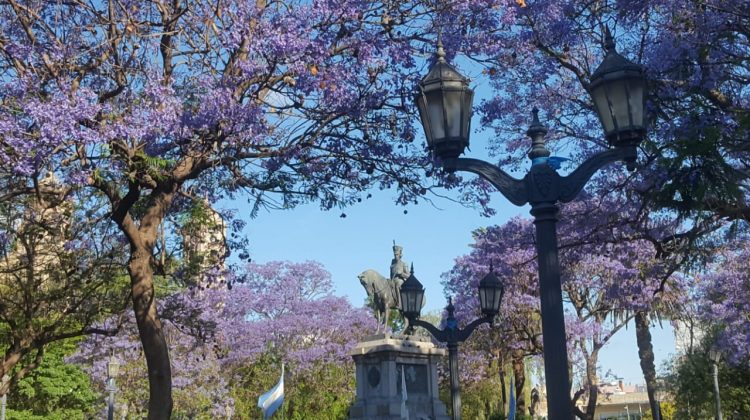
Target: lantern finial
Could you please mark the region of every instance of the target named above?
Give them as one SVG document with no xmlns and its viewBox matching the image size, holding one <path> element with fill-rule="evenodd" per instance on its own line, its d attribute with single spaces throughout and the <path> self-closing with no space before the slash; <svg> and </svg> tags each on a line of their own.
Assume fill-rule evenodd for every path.
<svg viewBox="0 0 750 420">
<path fill-rule="evenodd" d="M 439 62 L 445 63 L 446 62 L 445 57 L 445 52 L 443 47 L 442 38 L 442 26 L 440 26 L 439 28 L 438 26 L 437 41 L 437 47 L 436 54 L 438 63 Z"/>
<path fill-rule="evenodd" d="M 607 52 L 611 51 L 615 51 L 616 47 L 614 39 L 608 26 L 605 26 L 604 33 L 605 31 L 605 38 L 604 47 Z"/>
<path fill-rule="evenodd" d="M 437 61 L 442 62 L 446 62 L 445 57 L 445 53 L 442 41 L 440 38 L 438 38 L 436 55 L 437 57 Z"/>
<path fill-rule="evenodd" d="M 546 158 L 550 156 L 550 152 L 546 147 L 544 137 L 548 130 L 540 123 L 538 114 L 539 110 L 536 106 L 532 110 L 532 123 L 527 131 L 527 135 L 531 138 L 532 142 L 531 149 L 527 156 L 532 160 L 532 165 L 545 160 L 540 158 Z"/>
</svg>

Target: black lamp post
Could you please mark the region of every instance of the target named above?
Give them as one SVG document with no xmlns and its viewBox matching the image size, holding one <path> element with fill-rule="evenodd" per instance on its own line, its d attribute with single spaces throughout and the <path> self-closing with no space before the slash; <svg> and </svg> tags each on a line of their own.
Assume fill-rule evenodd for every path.
<svg viewBox="0 0 750 420">
<path fill-rule="evenodd" d="M 721 352 L 717 349 L 713 347 L 709 349 L 708 357 L 712 365 L 712 371 L 714 392 L 715 402 L 715 411 L 716 409 L 715 418 L 717 420 L 722 420 L 721 405 L 719 389 L 718 374 L 718 366 L 721 356 Z"/>
<path fill-rule="evenodd" d="M 108 420 L 114 420 L 114 413 L 115 393 L 117 390 L 115 382 L 115 378 L 118 376 L 119 372 L 120 365 L 114 355 L 114 350 L 112 350 L 110 357 L 107 364 L 107 384 L 106 389 L 109 393 L 108 400 Z"/>
<path fill-rule="evenodd" d="M 458 327 L 457 321 L 454 316 L 454 307 L 450 298 L 446 308 L 448 315 L 445 326 L 442 330 L 427 322 L 419 320 L 424 294 L 424 289 L 422 285 L 416 278 L 412 267 L 410 277 L 402 284 L 400 291 L 401 299 L 401 312 L 409 321 L 409 326 L 417 326 L 425 328 L 437 341 L 446 343 L 449 351 L 449 364 L 453 420 L 461 420 L 461 406 L 458 370 L 458 344 L 465 341 L 478 326 L 484 323 L 490 323 L 499 312 L 500 304 L 504 291 L 503 285 L 496 276 L 491 268 L 489 273 L 480 281 L 479 288 L 480 305 L 483 316 L 473 321 L 462 329 Z"/>
<path fill-rule="evenodd" d="M 610 163 L 623 160 L 632 171 L 637 155 L 637 147 L 645 134 L 644 116 L 645 102 L 645 77 L 641 67 L 628 61 L 616 51 L 613 39 L 608 29 L 605 35 L 606 55 L 603 62 L 592 76 L 588 88 L 611 149 L 598 153 L 584 162 L 568 176 L 563 177 L 546 161 L 550 154 L 545 145 L 544 135 L 548 132 L 539 122 L 538 111 L 534 108 L 532 123 L 527 132 L 532 141 L 529 157 L 532 161 L 532 167 L 523 179 L 515 179 L 498 167 L 480 160 L 459 157 L 469 143 L 469 126 L 472 93 L 467 80 L 445 61 L 442 46 L 438 45 L 437 60 L 421 83 L 416 100 L 429 147 L 435 156 L 441 159 L 445 171 L 466 171 L 475 173 L 490 182 L 512 203 L 519 206 L 530 204 L 536 230 L 546 384 L 550 420 L 573 419 L 570 397 L 570 387 L 556 231 L 559 210 L 558 203 L 572 201 L 597 170 Z"/>
</svg>

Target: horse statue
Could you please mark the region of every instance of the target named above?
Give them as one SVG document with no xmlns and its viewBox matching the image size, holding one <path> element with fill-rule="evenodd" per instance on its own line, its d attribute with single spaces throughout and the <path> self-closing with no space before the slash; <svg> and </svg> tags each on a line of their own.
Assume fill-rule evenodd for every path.
<svg viewBox="0 0 750 420">
<path fill-rule="evenodd" d="M 362 285 L 365 289 L 374 309 L 376 318 L 379 324 L 383 326 L 384 331 L 388 324 L 390 311 L 392 309 L 399 309 L 400 293 L 400 288 L 397 283 L 383 276 L 375 270 L 369 269 L 362 272 L 358 277 Z M 408 319 L 404 319 L 404 327 L 403 331 L 409 331 Z"/>
</svg>

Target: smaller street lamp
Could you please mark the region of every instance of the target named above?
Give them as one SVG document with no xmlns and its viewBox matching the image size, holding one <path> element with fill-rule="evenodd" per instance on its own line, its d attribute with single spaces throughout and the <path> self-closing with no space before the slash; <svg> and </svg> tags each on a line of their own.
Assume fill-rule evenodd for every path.
<svg viewBox="0 0 750 420">
<path fill-rule="evenodd" d="M 107 384 L 106 389 L 109 393 L 108 404 L 108 420 L 114 420 L 114 415 L 115 393 L 117 390 L 115 380 L 119 373 L 120 364 L 114 355 L 114 350 L 111 350 L 111 354 L 107 363 Z"/>
<path fill-rule="evenodd" d="M 465 341 L 480 324 L 491 323 L 499 311 L 501 302 L 504 292 L 504 287 L 495 274 L 491 265 L 490 271 L 479 283 L 479 294 L 482 317 L 474 320 L 462 329 L 458 328 L 458 323 L 454 316 L 454 307 L 449 297 L 447 309 L 448 315 L 445 326 L 442 330 L 427 322 L 419 320 L 424 294 L 424 288 L 414 275 L 413 265 L 408 279 L 402 284 L 400 292 L 401 298 L 401 314 L 409 320 L 409 325 L 424 327 L 437 341 L 446 343 L 449 351 L 449 363 L 453 420 L 461 420 L 461 408 L 459 378 L 458 373 L 458 344 Z"/>
<path fill-rule="evenodd" d="M 714 388 L 715 406 L 716 411 L 715 416 L 715 420 L 722 420 L 721 405 L 719 389 L 718 374 L 718 365 L 721 357 L 721 353 L 716 347 L 711 347 L 709 350 L 708 355 L 712 365 L 713 383 Z"/>
</svg>

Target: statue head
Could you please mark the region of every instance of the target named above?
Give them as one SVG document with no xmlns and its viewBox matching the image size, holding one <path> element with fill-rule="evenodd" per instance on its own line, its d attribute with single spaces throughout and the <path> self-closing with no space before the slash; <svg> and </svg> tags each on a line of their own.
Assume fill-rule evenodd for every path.
<svg viewBox="0 0 750 420">
<path fill-rule="evenodd" d="M 402 256 L 402 247 L 397 245 L 396 246 L 394 242 L 393 248 L 393 252 L 394 256 L 398 259 Z"/>
</svg>

